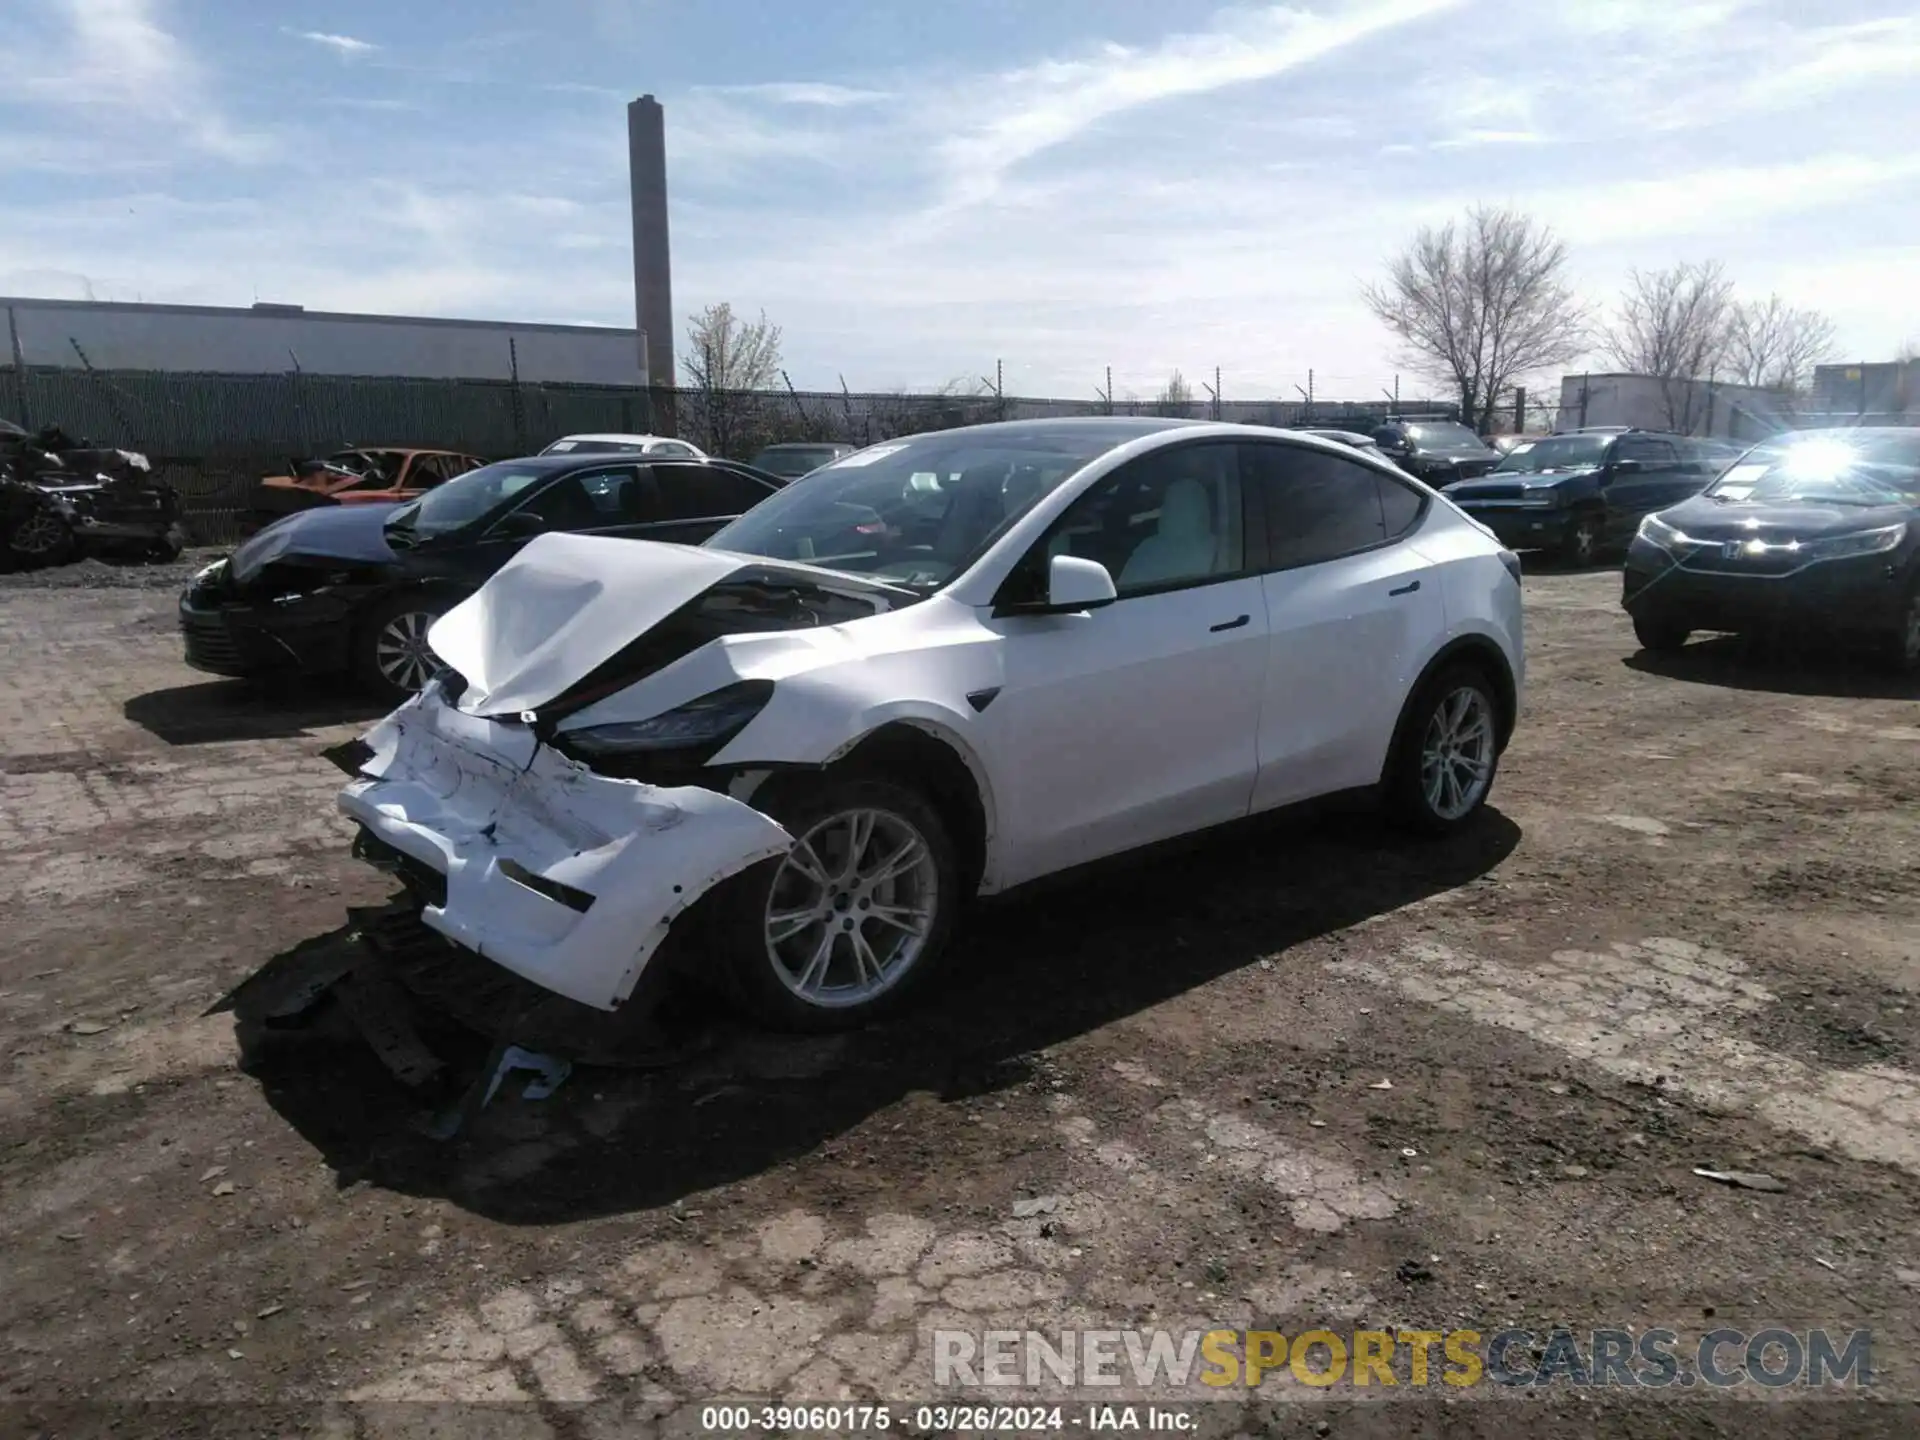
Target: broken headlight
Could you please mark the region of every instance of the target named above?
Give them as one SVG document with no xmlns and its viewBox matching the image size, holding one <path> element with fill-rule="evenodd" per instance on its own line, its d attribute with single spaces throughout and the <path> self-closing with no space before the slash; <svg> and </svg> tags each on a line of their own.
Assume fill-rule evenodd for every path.
<svg viewBox="0 0 1920 1440">
<path fill-rule="evenodd" d="M 566 747 L 584 757 L 612 756 L 665 751 L 683 752 L 698 750 L 710 755 L 741 731 L 764 707 L 773 692 L 773 681 L 756 680 L 737 683 L 645 720 L 616 722 L 567 732 L 562 738 Z"/>
</svg>

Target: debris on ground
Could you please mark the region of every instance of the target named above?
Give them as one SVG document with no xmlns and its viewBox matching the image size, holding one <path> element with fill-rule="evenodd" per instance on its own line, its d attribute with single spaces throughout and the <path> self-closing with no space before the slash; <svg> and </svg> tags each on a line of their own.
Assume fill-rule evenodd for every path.
<svg viewBox="0 0 1920 1440">
<path fill-rule="evenodd" d="M 94 1036 L 104 1033 L 111 1028 L 111 1024 L 90 1020 L 78 1020 L 69 1022 L 65 1028 L 71 1033 L 80 1036 Z"/>
<path fill-rule="evenodd" d="M 237 1187 L 230 1181 L 222 1181 L 213 1187 L 210 1193 L 216 1197 L 228 1196 L 235 1193 Z"/>
<path fill-rule="evenodd" d="M 1692 1173 L 1700 1177 L 1738 1188 L 1767 1192 L 1784 1192 L 1787 1188 L 1785 1183 L 1767 1174 L 1757 1172 L 1727 1171 L 1696 1167 Z"/>
<path fill-rule="evenodd" d="M 1047 1195 L 1013 1201 L 1012 1212 L 1014 1218 L 1019 1219 L 1054 1213 L 1059 1204 L 1059 1196 Z"/>
<path fill-rule="evenodd" d="M 1367 1088 L 1378 1091 L 1386 1091 L 1394 1088 L 1390 1079 L 1383 1078 Z"/>
<path fill-rule="evenodd" d="M 482 1107 L 491 1102 L 500 1085 L 510 1073 L 521 1071 L 532 1072 L 536 1078 L 528 1081 L 522 1092 L 522 1098 L 531 1101 L 539 1101 L 550 1097 L 569 1076 L 572 1068 L 571 1063 L 557 1057 L 515 1046 L 507 1046 L 501 1055 L 481 1102 Z"/>
<path fill-rule="evenodd" d="M 1431 1282 L 1434 1278 L 1434 1273 L 1426 1264 L 1414 1259 L 1409 1259 L 1401 1263 L 1396 1270 L 1396 1277 L 1402 1284 L 1413 1285 Z"/>
</svg>

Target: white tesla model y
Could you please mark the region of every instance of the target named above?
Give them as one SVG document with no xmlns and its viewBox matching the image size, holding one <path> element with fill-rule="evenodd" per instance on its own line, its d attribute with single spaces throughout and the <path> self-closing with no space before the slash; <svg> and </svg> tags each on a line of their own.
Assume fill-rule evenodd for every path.
<svg viewBox="0 0 1920 1440">
<path fill-rule="evenodd" d="M 964 902 L 1093 860 L 1329 793 L 1375 788 L 1413 829 L 1440 834 L 1469 823 L 1486 800 L 1518 710 L 1524 667 L 1518 560 L 1444 499 L 1389 464 L 1317 437 L 1253 427 L 1141 418 L 1086 418 L 983 425 L 918 436 L 860 450 L 793 483 L 699 547 L 563 534 L 541 535 L 430 632 L 443 675 L 370 731 L 340 807 L 362 827 L 363 853 L 410 878 L 427 924 L 459 945 L 550 991 L 607 1011 L 623 1006 L 673 926 L 698 965 L 718 968 L 741 1002 L 773 1024 L 801 1028 L 857 1024 L 902 1001 L 937 967 Z"/>
</svg>

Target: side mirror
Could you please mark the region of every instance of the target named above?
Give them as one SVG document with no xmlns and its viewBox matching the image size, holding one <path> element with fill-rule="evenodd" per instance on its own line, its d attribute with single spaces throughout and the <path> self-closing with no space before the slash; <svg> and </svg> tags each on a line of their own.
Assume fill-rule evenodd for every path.
<svg viewBox="0 0 1920 1440">
<path fill-rule="evenodd" d="M 547 528 L 546 522 L 537 513 L 523 509 L 504 516 L 494 527 L 494 534 L 507 538 L 531 538 L 545 532 Z"/>
<path fill-rule="evenodd" d="M 1047 609 L 1064 613 L 1112 604 L 1118 597 L 1115 582 L 1107 568 L 1096 560 L 1058 554 L 1051 559 L 1049 567 Z"/>
<path fill-rule="evenodd" d="M 1637 459 L 1622 459 L 1614 462 L 1611 468 L 1611 473 L 1616 476 L 1629 476 L 1639 474 L 1644 471 L 1644 463 Z"/>
</svg>

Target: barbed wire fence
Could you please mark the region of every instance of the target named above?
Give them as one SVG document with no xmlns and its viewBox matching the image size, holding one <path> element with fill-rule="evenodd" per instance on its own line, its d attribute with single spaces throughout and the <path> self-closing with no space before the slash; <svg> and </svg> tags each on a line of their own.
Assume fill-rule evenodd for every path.
<svg viewBox="0 0 1920 1440">
<path fill-rule="evenodd" d="M 158 475 L 177 487 L 194 537 L 204 543 L 228 542 L 261 476 L 286 473 L 289 462 L 365 445 L 444 449 L 496 459 L 532 453 L 565 433 L 652 433 L 686 438 L 710 453 L 746 460 L 770 443 L 812 440 L 865 446 L 907 434 L 991 421 L 1111 414 L 1222 420 L 1270 426 L 1367 429 L 1392 413 L 1453 419 L 1458 405 L 1399 391 L 1393 379 L 1333 395 L 1310 372 L 1291 397 L 1233 398 L 1219 369 L 1197 385 L 1194 399 L 1114 394 L 1111 370 L 1080 399 L 1017 396 L 1006 391 L 1002 364 L 974 385 L 929 393 L 800 390 L 787 381 L 777 390 L 747 391 L 491 380 L 321 375 L 296 370 L 275 375 L 102 369 L 86 366 L 0 366 L 0 403 L 28 430 L 52 423 L 77 438 L 147 453 Z"/>
</svg>

